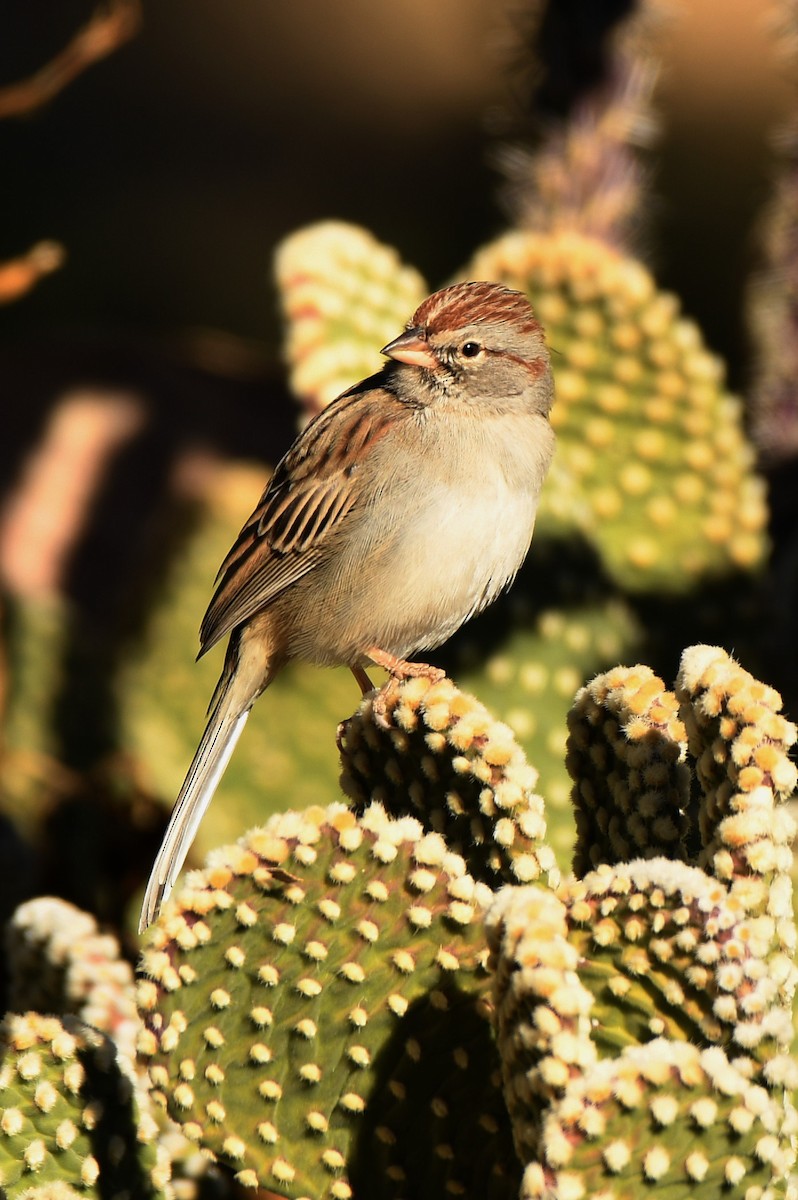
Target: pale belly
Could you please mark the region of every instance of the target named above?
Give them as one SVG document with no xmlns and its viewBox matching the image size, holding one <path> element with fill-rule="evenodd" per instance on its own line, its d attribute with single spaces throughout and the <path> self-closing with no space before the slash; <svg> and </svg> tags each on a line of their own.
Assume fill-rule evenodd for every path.
<svg viewBox="0 0 798 1200">
<path fill-rule="evenodd" d="M 361 662 L 372 646 L 403 659 L 442 644 L 467 620 L 497 597 L 512 579 L 525 557 L 532 536 L 537 498 L 530 491 L 510 489 L 498 474 L 492 481 L 481 480 L 476 488 L 438 486 L 409 520 L 407 512 L 398 512 L 395 528 L 378 543 L 356 538 L 330 568 L 315 572 L 304 582 L 302 603 L 296 606 L 289 655 L 324 664 Z"/>
</svg>

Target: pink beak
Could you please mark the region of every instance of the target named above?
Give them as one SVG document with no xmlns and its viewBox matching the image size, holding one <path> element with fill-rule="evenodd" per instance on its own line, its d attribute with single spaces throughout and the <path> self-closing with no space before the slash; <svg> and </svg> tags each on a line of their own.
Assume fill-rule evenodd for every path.
<svg viewBox="0 0 798 1200">
<path fill-rule="evenodd" d="M 437 361 L 428 346 L 422 330 L 415 328 L 411 328 L 390 342 L 382 349 L 381 353 L 397 361 L 404 363 L 429 369 L 436 369 L 438 365 Z"/>
</svg>

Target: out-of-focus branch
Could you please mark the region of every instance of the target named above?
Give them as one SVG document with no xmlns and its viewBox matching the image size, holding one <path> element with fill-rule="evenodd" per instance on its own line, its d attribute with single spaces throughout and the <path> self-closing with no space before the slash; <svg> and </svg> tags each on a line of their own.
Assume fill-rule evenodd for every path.
<svg viewBox="0 0 798 1200">
<path fill-rule="evenodd" d="M 109 0 L 53 59 L 28 79 L 0 89 L 0 118 L 24 116 L 50 101 L 89 66 L 112 53 L 136 34 L 141 22 L 141 9 L 139 0 Z"/>
<path fill-rule="evenodd" d="M 554 76 L 571 51 L 581 63 L 577 48 L 565 43 L 547 71 L 543 63 L 535 64 L 534 78 L 551 94 L 538 119 L 538 145 L 531 151 L 528 146 L 507 146 L 498 154 L 498 164 L 508 181 L 504 195 L 513 223 L 539 231 L 579 231 L 631 254 L 638 248 L 646 175 L 638 153 L 654 141 L 658 126 L 651 102 L 658 74 L 661 35 L 672 16 L 671 0 L 639 0 L 626 6 L 607 6 L 613 17 L 586 17 L 580 22 L 564 21 L 556 34 L 562 42 L 579 41 L 579 30 L 591 20 L 604 21 L 606 28 L 601 31 L 601 55 L 595 53 L 592 82 L 573 96 L 569 94 L 569 78 L 559 82 Z M 535 8 L 535 34 L 540 24 L 540 12 Z"/>
<path fill-rule="evenodd" d="M 778 157 L 771 198 L 760 221 L 760 264 L 749 286 L 748 314 L 754 357 L 754 371 L 749 393 L 752 432 L 763 459 L 772 467 L 798 455 L 798 209 L 798 88 L 794 83 L 798 57 L 798 14 L 794 0 L 773 0 L 770 15 L 775 50 L 792 85 L 789 114 L 784 127 L 774 132 L 774 149 Z"/>
<path fill-rule="evenodd" d="M 0 304 L 9 303 L 24 295 L 44 276 L 59 268 L 64 263 L 65 251 L 60 244 L 50 241 L 43 241 L 36 244 L 26 253 L 16 258 L 0 264 Z"/>
</svg>

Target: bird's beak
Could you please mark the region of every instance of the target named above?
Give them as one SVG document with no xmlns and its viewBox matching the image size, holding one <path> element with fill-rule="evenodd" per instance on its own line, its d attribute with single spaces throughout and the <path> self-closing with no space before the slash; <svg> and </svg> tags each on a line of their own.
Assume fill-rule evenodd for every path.
<svg viewBox="0 0 798 1200">
<path fill-rule="evenodd" d="M 435 369 L 438 364 L 427 343 L 423 331 L 417 328 L 411 328 L 390 342 L 382 349 L 381 353 L 397 361 L 404 363 L 429 369 Z"/>
</svg>

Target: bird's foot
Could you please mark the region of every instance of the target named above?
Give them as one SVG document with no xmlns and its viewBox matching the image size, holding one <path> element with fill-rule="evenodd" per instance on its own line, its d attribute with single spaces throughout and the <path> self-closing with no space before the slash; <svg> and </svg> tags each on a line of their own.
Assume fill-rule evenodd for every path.
<svg viewBox="0 0 798 1200">
<path fill-rule="evenodd" d="M 442 669 L 423 663 L 409 662 L 377 648 L 371 648 L 366 653 L 370 660 L 387 671 L 391 677 L 387 684 L 378 691 L 372 702 L 372 711 L 376 722 L 387 730 L 390 726 L 387 710 L 387 705 L 391 686 L 395 681 L 410 678 L 426 678 L 432 683 L 440 682 L 446 675 Z"/>
</svg>

